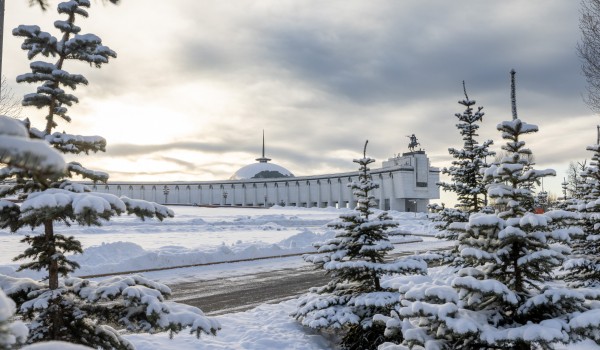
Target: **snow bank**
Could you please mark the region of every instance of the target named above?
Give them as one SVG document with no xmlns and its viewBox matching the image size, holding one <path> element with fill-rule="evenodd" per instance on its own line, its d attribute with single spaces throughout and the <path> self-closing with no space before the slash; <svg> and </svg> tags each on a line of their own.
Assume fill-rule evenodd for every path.
<svg viewBox="0 0 600 350">
<path fill-rule="evenodd" d="M 235 313 L 214 317 L 223 326 L 217 336 L 202 336 L 199 340 L 193 335 L 182 333 L 170 340 L 167 332 L 154 335 L 145 335 L 139 334 L 125 335 L 126 339 L 133 343 L 138 350 L 153 350 L 157 349 L 168 350 L 194 349 L 227 350 L 233 349 L 244 350 L 322 350 L 334 348 L 333 343 L 322 336 L 307 330 L 288 315 L 297 308 L 297 300 L 292 300 L 273 305 L 269 304 L 262 305 L 248 312 Z"/>
<path fill-rule="evenodd" d="M 173 207 L 176 217 L 159 223 L 155 221 L 141 221 L 131 217 L 118 217 L 101 227 L 57 227 L 56 231 L 66 235 L 74 235 L 83 242 L 84 254 L 69 257 L 80 264 L 81 268 L 76 271 L 76 276 L 84 276 L 199 264 L 206 264 L 267 257 L 315 252 L 313 244 L 334 237 L 335 232 L 326 225 L 348 209 L 285 208 L 277 207 L 267 210 L 227 208 L 214 210 L 194 207 Z M 421 242 L 421 238 L 409 234 L 424 232 L 428 229 L 425 214 L 391 212 L 401 224 L 402 235 L 389 237 L 392 243 Z M 9 261 L 12 256 L 6 256 L 6 264 L 0 264 L 0 274 L 38 279 L 44 276 L 43 272 L 28 271 L 16 272 L 18 264 Z M 12 240 L 19 246 L 20 236 L 8 234 L 0 237 Z M 15 246 L 7 251 L 23 251 Z"/>
<path fill-rule="evenodd" d="M 22 350 L 88 350 L 93 349 L 82 345 L 75 344 L 59 341 L 53 341 L 49 342 L 45 342 L 33 344 L 22 348 Z"/>
</svg>

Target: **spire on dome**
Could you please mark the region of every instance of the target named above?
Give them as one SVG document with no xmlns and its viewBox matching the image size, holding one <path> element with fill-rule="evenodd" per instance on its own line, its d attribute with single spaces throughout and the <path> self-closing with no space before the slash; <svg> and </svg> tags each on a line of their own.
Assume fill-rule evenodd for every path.
<svg viewBox="0 0 600 350">
<path fill-rule="evenodd" d="M 266 163 L 272 159 L 270 159 L 265 157 L 265 143 L 264 128 L 263 130 L 262 147 L 262 157 L 255 159 L 261 163 Z"/>
<path fill-rule="evenodd" d="M 274 163 L 268 163 L 271 159 L 265 157 L 265 146 L 264 129 L 263 131 L 262 157 L 256 159 L 259 163 L 252 163 L 241 168 L 230 177 L 230 180 L 262 179 L 271 178 L 285 178 L 294 177 L 294 175 L 288 170 Z"/>
</svg>

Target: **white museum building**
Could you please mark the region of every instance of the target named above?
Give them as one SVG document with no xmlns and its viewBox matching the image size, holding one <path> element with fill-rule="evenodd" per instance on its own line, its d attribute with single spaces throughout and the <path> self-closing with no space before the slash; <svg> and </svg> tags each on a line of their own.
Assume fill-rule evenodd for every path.
<svg viewBox="0 0 600 350">
<path fill-rule="evenodd" d="M 358 180 L 358 171 L 342 173 L 307 176 L 295 176 L 288 170 L 274 163 L 269 163 L 270 159 L 265 157 L 263 140 L 263 154 L 256 162 L 242 167 L 227 180 L 219 181 L 153 182 L 109 182 L 105 184 L 89 184 L 93 191 L 109 193 L 134 199 L 142 199 L 170 205 L 227 206 L 267 207 L 273 205 L 307 207 L 355 207 L 356 201 L 348 184 Z M 440 194 L 438 185 L 440 170 L 430 165 L 428 157 L 423 150 L 409 152 L 390 158 L 382 163 L 381 168 L 371 169 L 371 177 L 379 185 L 374 194 L 379 209 L 416 212 L 426 212 L 430 199 L 438 199 Z"/>
</svg>

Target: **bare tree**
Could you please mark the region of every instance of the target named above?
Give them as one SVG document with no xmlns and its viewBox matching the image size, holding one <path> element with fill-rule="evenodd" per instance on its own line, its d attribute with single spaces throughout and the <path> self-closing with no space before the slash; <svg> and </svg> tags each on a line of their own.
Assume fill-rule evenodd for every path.
<svg viewBox="0 0 600 350">
<path fill-rule="evenodd" d="M 585 191 L 582 191 L 585 184 L 585 178 L 581 174 L 585 171 L 588 166 L 587 164 L 587 159 L 581 162 L 570 161 L 566 172 L 567 176 L 566 181 L 567 186 L 567 190 L 569 193 L 569 197 L 578 199 L 582 199 Z"/>
<path fill-rule="evenodd" d="M 582 61 L 582 70 L 587 82 L 587 93 L 584 99 L 587 105 L 596 113 L 600 112 L 600 0 L 581 0 L 581 16 L 580 20 L 581 40 L 577 46 L 577 52 Z"/>
<path fill-rule="evenodd" d="M 0 81 L 0 90 L 2 93 L 0 96 L 0 115 L 3 115 L 14 118 L 19 118 L 22 108 L 19 99 L 15 98 L 14 94 L 12 90 L 8 85 L 7 79 L 3 76 Z"/>
</svg>

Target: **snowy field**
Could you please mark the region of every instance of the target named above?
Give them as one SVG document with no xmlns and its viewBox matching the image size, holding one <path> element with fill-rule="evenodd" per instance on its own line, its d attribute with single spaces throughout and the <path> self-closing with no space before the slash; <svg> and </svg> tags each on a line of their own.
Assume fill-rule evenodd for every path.
<svg viewBox="0 0 600 350">
<path fill-rule="evenodd" d="M 308 252 L 312 250 L 312 243 L 333 237 L 333 231 L 326 227 L 328 223 L 338 218 L 346 209 L 315 209 L 280 207 L 267 209 L 218 208 L 184 207 L 173 206 L 176 217 L 162 222 L 152 221 L 143 222 L 133 217 L 123 216 L 113 220 L 100 227 L 58 226 L 57 232 L 76 236 L 83 244 L 84 254 L 74 257 L 83 266 L 76 274 L 81 275 L 201 263 L 231 261 L 250 258 Z M 204 336 L 199 340 L 184 331 L 171 340 L 167 334 L 147 335 L 133 334 L 126 337 L 140 349 L 332 349 L 332 341 L 301 326 L 287 315 L 294 309 L 295 299 L 278 304 L 260 306 L 251 311 L 216 316 L 223 328 L 216 337 Z M 151 272 L 142 274 L 167 284 L 202 278 L 206 279 L 300 266 L 306 263 L 299 256 L 292 257 Z M 14 234 L 0 230 L 0 243 L 2 250 L 0 257 L 0 273 L 15 276 L 25 276 L 38 278 L 42 275 L 30 271 L 16 272 L 17 264 L 11 260 L 27 247 L 19 242 L 25 234 L 32 234 L 28 229 Z M 423 214 L 389 212 L 393 217 L 401 222 L 403 231 L 427 235 L 434 234 L 429 223 Z M 448 242 L 422 236 L 423 241 L 396 246 L 398 251 L 413 251 L 447 246 Z"/>
<path fill-rule="evenodd" d="M 160 222 L 155 220 L 143 221 L 131 216 L 120 216 L 100 227 L 87 227 L 58 225 L 56 231 L 62 234 L 74 236 L 83 243 L 84 254 L 72 257 L 82 265 L 75 275 L 87 275 L 166 267 L 229 261 L 287 254 L 310 252 L 314 242 L 321 241 L 333 236 L 333 232 L 326 224 L 337 218 L 344 210 L 331 208 L 323 209 L 289 208 L 276 207 L 269 209 L 215 208 L 172 206 L 176 217 Z M 19 263 L 12 260 L 27 247 L 19 241 L 31 230 L 23 230 L 14 234 L 0 230 L 0 244 L 2 251 L 0 258 L 0 274 L 37 278 L 42 275 L 31 271 L 15 272 Z M 429 223 L 422 214 L 392 212 L 394 217 L 403 222 L 402 230 L 422 234 L 433 234 Z M 418 245 L 409 245 L 403 249 L 420 249 Z M 169 272 L 159 274 L 169 281 Z M 303 263 L 300 258 L 291 260 Z M 432 244 L 437 240 L 429 239 Z"/>
<path fill-rule="evenodd" d="M 75 275 L 81 275 L 214 262 L 224 262 L 250 258 L 307 252 L 311 251 L 313 243 L 332 237 L 334 232 L 326 226 L 346 210 L 331 209 L 277 208 L 268 209 L 218 208 L 184 207 L 174 206 L 175 218 L 163 222 L 151 221 L 143 222 L 133 217 L 123 216 L 109 222 L 105 226 L 88 228 L 59 226 L 57 232 L 76 236 L 83 244 L 84 254 L 75 257 L 83 267 Z M 241 349 L 256 350 L 311 349 L 316 350 L 335 349 L 335 338 L 324 336 L 304 327 L 287 315 L 295 309 L 296 299 L 276 304 L 264 304 L 250 311 L 214 316 L 223 326 L 217 336 L 202 336 L 200 340 L 184 331 L 170 340 L 168 334 L 131 334 L 126 336 L 139 350 L 164 349 Z M 195 280 L 247 274 L 284 268 L 296 267 L 306 264 L 299 256 L 283 258 L 212 265 L 142 273 L 147 277 L 167 284 Z M 414 251 L 447 247 L 450 243 L 429 237 L 436 233 L 423 214 L 392 212 L 391 215 L 400 222 L 403 231 L 419 234 L 423 241 L 397 245 L 395 251 Z M 12 259 L 26 248 L 19 240 L 31 231 L 24 230 L 15 234 L 0 230 L 0 243 L 2 250 L 0 257 L 0 273 L 17 276 L 41 277 L 29 271 L 15 272 L 17 265 Z M 564 347 L 558 345 L 556 349 L 600 350 L 594 343 L 587 342 Z"/>
</svg>

